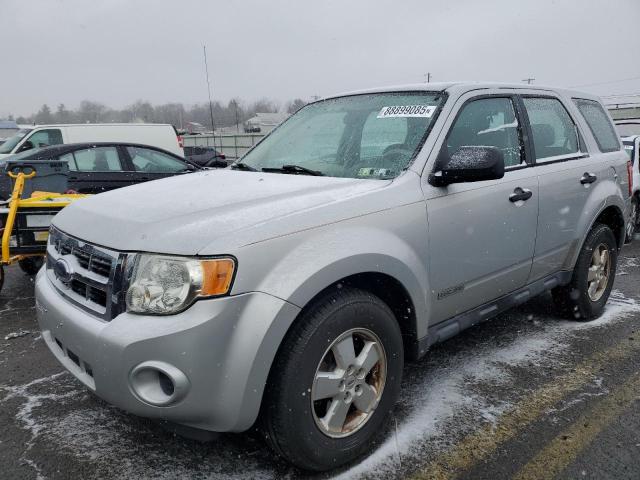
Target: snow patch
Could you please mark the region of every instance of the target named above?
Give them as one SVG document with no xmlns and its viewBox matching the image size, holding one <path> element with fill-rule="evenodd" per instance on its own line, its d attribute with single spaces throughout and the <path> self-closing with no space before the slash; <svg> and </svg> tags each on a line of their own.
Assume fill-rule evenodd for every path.
<svg viewBox="0 0 640 480">
<path fill-rule="evenodd" d="M 495 425 L 501 415 L 512 406 L 509 402 L 493 404 L 475 394 L 469 386 L 480 382 L 506 386 L 512 377 L 508 368 L 516 366 L 548 364 L 556 361 L 553 357 L 564 350 L 573 331 L 596 328 L 623 319 L 631 314 L 640 312 L 640 304 L 633 299 L 626 298 L 620 291 L 613 291 L 604 313 L 600 318 L 589 322 L 561 321 L 544 322 L 544 330 L 523 334 L 506 347 L 490 347 L 481 353 L 467 351 L 460 355 L 452 367 L 435 367 L 426 379 L 409 391 L 403 391 L 401 402 L 412 406 L 412 411 L 398 424 L 397 431 L 374 452 L 357 465 L 338 475 L 337 479 L 370 478 L 383 478 L 398 468 L 398 459 L 416 452 L 426 441 L 436 446 L 451 433 L 446 424 L 456 413 L 468 408 L 475 416 Z"/>
</svg>

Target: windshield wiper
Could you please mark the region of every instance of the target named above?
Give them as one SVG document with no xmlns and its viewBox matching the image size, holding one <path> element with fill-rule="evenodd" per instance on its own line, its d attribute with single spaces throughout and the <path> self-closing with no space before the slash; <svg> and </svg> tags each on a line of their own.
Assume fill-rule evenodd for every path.
<svg viewBox="0 0 640 480">
<path fill-rule="evenodd" d="M 262 168 L 262 171 L 268 173 L 282 173 L 299 174 L 317 176 L 324 176 L 325 174 L 320 171 L 310 169 L 299 165 L 288 164 L 286 165 L 282 165 L 282 167 L 268 167 Z"/>
<path fill-rule="evenodd" d="M 244 163 L 240 162 L 231 165 L 230 168 L 235 170 L 252 171 L 256 171 L 258 170 Z"/>
</svg>

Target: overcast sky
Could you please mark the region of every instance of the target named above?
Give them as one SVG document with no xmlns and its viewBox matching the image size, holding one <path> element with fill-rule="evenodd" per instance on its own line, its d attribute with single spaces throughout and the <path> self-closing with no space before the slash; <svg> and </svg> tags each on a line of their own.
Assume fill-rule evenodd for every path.
<svg viewBox="0 0 640 480">
<path fill-rule="evenodd" d="M 263 0 L 222 1 L 204 0 L 99 0 L 0 0 L 0 118 L 6 114 L 23 115 L 34 112 L 45 102 L 53 108 L 60 102 L 74 108 L 83 99 L 97 100 L 118 109 L 139 99 L 160 103 L 175 101 L 187 104 L 206 101 L 207 95 L 201 45 L 207 45 L 214 99 L 227 101 L 234 96 L 249 100 L 268 97 L 281 101 L 381 85 L 424 82 L 424 73 L 431 72 L 434 82 L 458 79 L 516 81 L 535 76 L 535 83 L 580 87 L 596 94 L 640 93 L 640 0 Z"/>
</svg>

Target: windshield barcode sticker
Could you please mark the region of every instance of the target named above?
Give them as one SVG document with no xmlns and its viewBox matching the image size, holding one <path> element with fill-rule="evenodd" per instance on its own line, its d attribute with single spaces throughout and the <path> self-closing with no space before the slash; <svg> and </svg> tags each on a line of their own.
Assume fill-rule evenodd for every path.
<svg viewBox="0 0 640 480">
<path fill-rule="evenodd" d="M 408 105 L 404 106 L 388 106 L 382 108 L 376 118 L 387 118 L 410 117 L 424 117 L 428 118 L 432 116 L 437 107 L 428 105 Z"/>
</svg>

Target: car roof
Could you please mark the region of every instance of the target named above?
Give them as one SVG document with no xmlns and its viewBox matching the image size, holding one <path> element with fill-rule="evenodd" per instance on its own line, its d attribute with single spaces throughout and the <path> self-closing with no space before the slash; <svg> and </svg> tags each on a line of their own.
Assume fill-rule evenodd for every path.
<svg viewBox="0 0 640 480">
<path fill-rule="evenodd" d="M 48 128 L 71 127 L 99 127 L 110 126 L 108 127 L 117 126 L 123 127 L 140 126 L 169 126 L 173 129 L 173 125 L 169 124 L 149 123 L 80 123 L 78 124 L 48 124 L 26 125 L 22 125 L 21 128 L 28 128 L 32 129 L 39 128 Z"/>
<path fill-rule="evenodd" d="M 346 96 L 363 94 L 380 93 L 407 92 L 417 91 L 428 92 L 449 92 L 464 93 L 468 91 L 487 89 L 514 89 L 530 91 L 551 92 L 560 92 L 569 96 L 596 100 L 599 101 L 598 97 L 584 92 L 550 86 L 534 85 L 519 83 L 483 82 L 461 81 L 459 82 L 444 82 L 418 83 L 378 87 L 356 90 L 348 92 L 326 96 L 318 101 Z"/>
<path fill-rule="evenodd" d="M 40 148 L 33 151 L 28 151 L 17 155 L 13 158 L 27 159 L 30 160 L 45 159 L 50 156 L 71 152 L 87 148 L 91 148 L 105 146 L 122 146 L 146 148 L 159 151 L 181 160 L 185 162 L 185 159 L 171 152 L 155 146 L 126 142 L 85 142 L 81 143 L 64 144 Z"/>
<path fill-rule="evenodd" d="M 633 135 L 621 137 L 621 138 L 623 142 L 632 142 L 639 138 L 640 138 L 640 135 L 636 134 L 637 135 Z"/>
</svg>

